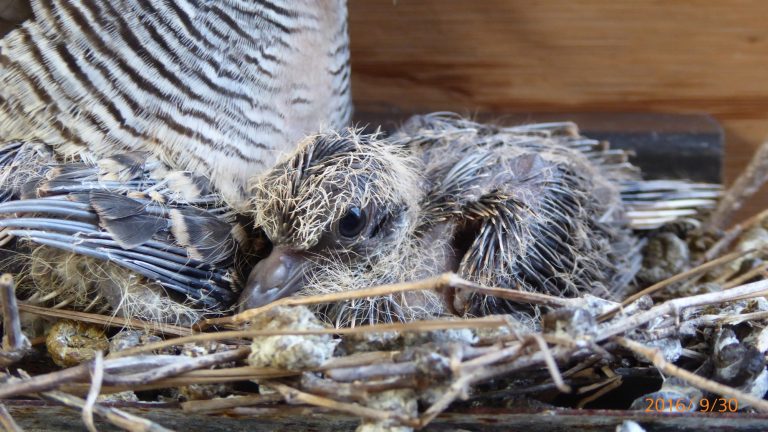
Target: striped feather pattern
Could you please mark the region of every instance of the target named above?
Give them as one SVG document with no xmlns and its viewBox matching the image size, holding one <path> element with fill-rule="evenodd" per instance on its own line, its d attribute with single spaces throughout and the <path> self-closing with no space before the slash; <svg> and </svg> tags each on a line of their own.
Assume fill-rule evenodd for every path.
<svg viewBox="0 0 768 432">
<path fill-rule="evenodd" d="M 52 146 L 59 155 L 91 161 L 127 151 L 148 151 L 173 169 L 192 171 L 208 177 L 232 206 L 243 208 L 249 178 L 268 169 L 283 154 L 291 151 L 300 137 L 326 127 L 337 128 L 347 124 L 351 115 L 350 74 L 345 0 L 212 0 L 33 0 L 34 17 L 0 41 L 0 142 L 36 139 Z"/>
</svg>

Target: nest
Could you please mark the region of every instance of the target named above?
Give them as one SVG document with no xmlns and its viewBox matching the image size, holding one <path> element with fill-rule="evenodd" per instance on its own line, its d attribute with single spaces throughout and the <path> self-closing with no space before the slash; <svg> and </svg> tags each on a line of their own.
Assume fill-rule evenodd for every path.
<svg viewBox="0 0 768 432">
<path fill-rule="evenodd" d="M 657 412 L 768 412 L 765 354 L 768 350 L 768 249 L 768 210 L 724 231 L 720 226 L 747 189 L 766 176 L 756 175 L 730 190 L 708 224 L 692 231 L 668 228 L 648 239 L 643 274 L 649 287 L 617 303 L 590 295 L 570 298 L 481 286 L 450 273 L 424 280 L 337 293 L 285 299 L 228 317 L 205 320 L 190 328 L 16 303 L 13 280 L 8 274 L 0 278 L 5 334 L 0 362 L 9 371 L 1 376 L 0 399 L 36 397 L 80 411 L 86 427 L 95 431 L 94 415 L 127 430 L 168 430 L 159 424 L 126 411 L 108 402 L 144 400 L 143 407 L 164 399 L 185 413 L 268 416 L 280 412 L 307 414 L 337 412 L 359 418 L 358 430 L 403 430 L 425 428 L 446 412 L 483 407 L 541 409 L 600 407 Z M 468 319 L 447 318 L 331 329 L 316 318 L 309 307 L 422 290 L 440 291 L 465 289 L 543 310 L 541 318 L 531 327 L 508 315 Z M 23 332 L 19 313 L 62 320 L 45 337 L 28 339 Z M 0 422 L 12 431 L 15 423 L 8 411 L 0 405 Z M 35 370 L 24 358 L 49 360 Z M 64 369 L 52 371 L 51 359 Z M 302 411 L 290 411 L 289 406 L 300 406 Z M 624 431 L 638 426 L 627 422 Z"/>
</svg>

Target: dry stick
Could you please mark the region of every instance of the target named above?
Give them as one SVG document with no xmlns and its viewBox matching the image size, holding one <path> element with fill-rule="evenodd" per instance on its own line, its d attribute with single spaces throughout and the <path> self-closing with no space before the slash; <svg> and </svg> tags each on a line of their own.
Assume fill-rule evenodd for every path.
<svg viewBox="0 0 768 432">
<path fill-rule="evenodd" d="M 490 364 L 510 359 L 518 356 L 521 349 L 530 343 L 531 339 L 524 339 L 523 341 L 477 357 L 468 361 L 462 362 L 461 367 L 462 371 L 466 373 L 475 369 L 484 367 Z"/>
<path fill-rule="evenodd" d="M 182 344 L 234 339 L 241 339 L 257 337 L 302 335 L 312 335 L 331 334 L 338 335 L 361 334 L 373 332 L 414 332 L 466 328 L 496 328 L 508 325 L 508 321 L 503 318 L 490 316 L 481 318 L 448 321 L 442 320 L 417 321 L 405 323 L 379 324 L 368 325 L 351 328 L 331 328 L 312 330 L 242 330 L 205 333 L 171 339 L 125 350 L 114 354 L 113 357 L 126 356 Z"/>
<path fill-rule="evenodd" d="M 533 339 L 528 338 L 515 345 L 500 350 L 499 353 L 492 353 L 478 357 L 462 364 L 459 369 L 458 377 L 450 386 L 446 392 L 425 411 L 419 419 L 420 427 L 424 427 L 430 423 L 434 418 L 446 409 L 457 397 L 467 397 L 468 387 L 474 382 L 478 382 L 488 369 L 485 366 L 503 359 L 509 361 L 520 356 L 523 349 L 531 343 Z"/>
<path fill-rule="evenodd" d="M 662 289 L 672 284 L 679 282 L 688 278 L 707 271 L 715 267 L 728 263 L 745 255 L 754 252 L 754 248 L 749 250 L 740 252 L 734 252 L 686 271 L 678 274 L 644 289 L 622 301 L 620 305 L 604 313 L 598 317 L 598 322 L 604 322 L 612 317 L 624 307 L 644 296 L 649 295 Z"/>
<path fill-rule="evenodd" d="M 715 231 L 723 229 L 733 214 L 742 206 L 743 202 L 759 190 L 764 183 L 768 180 L 768 141 L 762 143 L 753 156 L 748 166 L 725 193 L 718 206 L 707 221 L 704 226 L 706 230 Z"/>
<path fill-rule="evenodd" d="M 608 338 L 638 327 L 658 317 L 666 315 L 676 315 L 685 308 L 716 304 L 747 298 L 753 298 L 768 295 L 768 279 L 729 289 L 725 291 L 697 295 L 669 300 L 648 310 L 622 319 L 608 326 L 601 328 L 594 342 L 599 342 Z"/>
<path fill-rule="evenodd" d="M 36 393 L 53 389 L 65 383 L 78 382 L 87 378 L 93 365 L 93 360 L 70 368 L 24 379 L 13 380 L 0 387 L 0 399 L 3 399 L 23 394 Z M 152 355 L 154 356 L 145 356 L 104 360 L 104 367 L 106 372 L 117 371 L 139 368 L 149 369 L 179 362 L 179 356 Z"/>
<path fill-rule="evenodd" d="M 470 385 L 493 377 L 507 374 L 518 370 L 546 364 L 544 353 L 539 351 L 527 356 L 517 356 L 517 360 L 510 359 L 509 363 L 496 366 L 491 366 L 476 369 L 470 373 L 465 375 L 461 375 L 449 388 L 442 397 L 426 410 L 420 419 L 420 427 L 424 427 L 443 411 L 458 397 L 466 398 L 468 389 Z M 557 357 L 562 358 L 566 355 L 572 354 L 572 350 L 564 350 L 559 347 L 554 347 L 557 352 Z"/>
<path fill-rule="evenodd" d="M 593 355 L 581 362 L 580 362 L 569 369 L 561 373 L 564 378 L 569 377 L 594 365 L 602 359 L 602 356 L 598 355 Z"/>
<path fill-rule="evenodd" d="M 694 319 L 689 321 L 694 327 L 704 326 L 735 325 L 748 321 L 756 321 L 768 319 L 768 311 L 760 311 L 756 312 L 733 315 L 703 315 L 699 316 Z"/>
<path fill-rule="evenodd" d="M 301 372 L 269 368 L 238 367 L 224 369 L 191 371 L 180 375 L 155 381 L 149 384 L 137 385 L 104 386 L 103 393 L 115 393 L 128 390 L 138 391 L 162 389 L 197 384 L 219 384 L 233 382 L 269 380 L 279 378 L 293 377 L 301 374 Z M 62 384 L 59 389 L 76 394 L 86 394 L 89 388 L 88 384 L 73 383 L 71 384 Z"/>
<path fill-rule="evenodd" d="M 60 318 L 114 327 L 141 329 L 151 333 L 159 333 L 177 336 L 186 336 L 193 333 L 192 329 L 183 327 L 166 324 L 151 322 L 135 319 L 123 318 L 115 316 L 108 316 L 90 313 L 48 308 L 26 304 L 22 304 L 18 306 L 21 311 L 41 316 Z"/>
<path fill-rule="evenodd" d="M 394 389 L 413 388 L 417 388 L 418 382 L 415 376 L 389 376 L 377 381 L 365 380 L 349 383 L 340 383 L 330 379 L 324 378 L 320 378 L 311 373 L 304 373 L 301 378 L 301 389 L 310 393 L 322 396 L 332 396 L 337 399 L 346 399 L 356 401 L 366 401 L 370 393 L 376 393 Z"/>
<path fill-rule="evenodd" d="M 339 302 L 347 300 L 380 296 L 401 292 L 425 290 L 439 290 L 449 288 L 457 288 L 471 290 L 512 301 L 558 307 L 567 306 L 573 304 L 573 300 L 544 294 L 501 288 L 486 287 L 466 280 L 453 273 L 445 273 L 438 276 L 414 282 L 405 282 L 344 292 L 302 297 L 287 297 L 258 308 L 247 310 L 231 317 L 207 320 L 201 325 L 228 324 L 245 322 L 260 314 L 279 306 L 291 306 Z"/>
<path fill-rule="evenodd" d="M 23 333 L 21 327 L 20 316 L 15 294 L 15 285 L 11 274 L 3 274 L 0 278 L 0 305 L 2 308 L 4 335 L 2 339 L 2 351 L 0 351 L 0 367 L 8 366 L 22 359 L 31 347 L 31 343 Z"/>
<path fill-rule="evenodd" d="M 293 404 L 297 402 L 331 409 L 342 412 L 348 413 L 363 418 L 380 421 L 390 421 L 394 420 L 406 426 L 415 427 L 419 426 L 418 420 L 404 416 L 395 412 L 375 409 L 351 403 L 344 403 L 303 392 L 299 390 L 281 383 L 273 382 L 263 383 L 276 390 L 284 396 L 286 402 Z"/>
<path fill-rule="evenodd" d="M 764 218 L 768 217 L 768 209 L 752 216 L 746 220 L 735 225 L 730 228 L 722 235 L 720 239 L 713 244 L 704 254 L 704 255 L 695 262 L 693 266 L 697 266 L 705 262 L 710 261 L 716 258 L 731 245 L 731 243 L 741 235 L 741 233 L 757 224 Z"/>
<path fill-rule="evenodd" d="M 250 347 L 244 347 L 233 350 L 192 358 L 188 358 L 180 357 L 179 362 L 145 372 L 122 376 L 109 374 L 105 374 L 104 381 L 112 385 L 143 385 L 166 378 L 179 375 L 186 372 L 241 359 L 247 356 L 250 352 Z"/>
<path fill-rule="evenodd" d="M 733 279 L 722 285 L 722 289 L 728 289 L 742 284 L 749 280 L 761 275 L 768 267 L 768 262 L 765 262 L 737 277 Z"/>
<path fill-rule="evenodd" d="M 598 399 L 608 393 L 621 386 L 623 382 L 621 376 L 615 376 L 617 377 L 612 377 L 599 384 L 604 386 L 596 392 L 580 400 L 577 405 L 577 409 L 582 409 L 587 404 Z"/>
<path fill-rule="evenodd" d="M 344 382 L 351 382 L 363 379 L 373 379 L 396 375 L 412 375 L 417 373 L 419 369 L 415 360 L 401 363 L 387 363 L 345 368 L 333 369 L 329 369 L 325 371 L 326 376 L 334 380 Z"/>
<path fill-rule="evenodd" d="M 373 363 L 392 362 L 400 352 L 398 351 L 375 351 L 373 352 L 353 353 L 353 354 L 343 357 L 332 358 L 327 362 L 320 366 L 320 370 L 332 369 L 350 367 L 373 364 Z"/>
<path fill-rule="evenodd" d="M 319 369 L 324 370 L 326 376 L 337 381 L 348 382 L 356 381 L 365 382 L 377 378 L 399 376 L 405 379 L 409 379 L 416 375 L 419 370 L 415 361 L 408 361 L 397 363 L 390 358 L 381 362 L 370 362 L 362 363 L 358 361 L 353 363 L 343 361 L 347 358 L 333 359 Z M 532 343 L 532 338 L 527 338 L 512 346 L 504 347 L 500 346 L 490 347 L 480 350 L 463 350 L 462 357 L 464 361 L 455 369 L 460 369 L 465 374 L 473 370 L 504 360 L 508 357 L 517 355 L 521 345 Z"/>
<path fill-rule="evenodd" d="M 20 428 L 11 415 L 3 404 L 0 404 L 0 425 L 3 431 L 12 432 L 22 432 L 24 431 Z"/>
<path fill-rule="evenodd" d="M 768 412 L 768 402 L 743 391 L 716 382 L 695 374 L 666 361 L 660 350 L 653 348 L 647 347 L 641 344 L 623 337 L 618 337 L 614 340 L 620 345 L 635 353 L 643 356 L 651 362 L 660 370 L 666 374 L 678 377 L 699 388 L 729 398 L 734 398 L 738 400 L 740 405 L 745 402 L 761 412 Z"/>
<path fill-rule="evenodd" d="M 93 372 L 91 382 L 91 387 L 86 398 L 82 411 L 82 419 L 86 426 L 90 432 L 97 432 L 94 422 L 93 416 L 93 412 L 96 402 L 101 390 L 102 382 L 104 377 L 103 354 L 101 351 L 97 351 L 94 361 Z"/>
<path fill-rule="evenodd" d="M 565 384 L 558 368 L 557 364 L 550 351 L 546 341 L 538 334 L 534 333 L 532 335 L 544 357 L 545 363 L 554 383 L 559 390 L 564 393 L 571 393 L 571 387 Z"/>
<path fill-rule="evenodd" d="M 130 432 L 174 432 L 147 419 L 142 418 L 115 408 L 110 408 L 99 405 L 94 405 L 93 412 L 114 425 Z M 44 398 L 71 408 L 82 410 L 85 406 L 85 400 L 59 391 L 51 391 L 40 394 Z"/>
</svg>

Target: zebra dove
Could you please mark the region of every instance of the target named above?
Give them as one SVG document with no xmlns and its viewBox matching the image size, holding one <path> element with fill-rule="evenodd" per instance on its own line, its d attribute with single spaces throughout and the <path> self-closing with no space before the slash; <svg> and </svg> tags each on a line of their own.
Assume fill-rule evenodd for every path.
<svg viewBox="0 0 768 432">
<path fill-rule="evenodd" d="M 92 309 L 106 301 L 119 314 L 164 321 L 193 322 L 200 315 L 193 310 L 220 311 L 233 302 L 237 285 L 235 254 L 243 255 L 244 234 L 235 212 L 248 207 L 248 179 L 270 169 L 281 156 L 291 153 L 301 137 L 321 129 L 345 127 L 352 115 L 346 1 L 226 0 L 210 2 L 120 0 L 107 2 L 61 0 L 52 2 L 31 1 L 34 16 L 0 40 L 0 201 L 0 225 L 4 239 L 24 238 L 37 245 L 26 259 L 36 292 L 32 300 L 52 299 L 56 305 Z"/>
<path fill-rule="evenodd" d="M 392 138 L 363 134 L 353 129 L 308 138 L 297 151 L 253 184 L 253 216 L 275 245 L 270 255 L 254 267 L 241 298 L 241 309 L 253 308 L 289 295 L 320 294 L 423 278 L 451 270 L 477 283 L 571 297 L 588 293 L 612 299 L 623 295 L 640 264 L 639 243 L 631 228 L 653 228 L 684 214 L 696 213 L 689 206 L 711 206 L 718 193 L 716 187 L 679 181 L 643 182 L 623 151 L 610 150 L 603 143 L 580 136 L 574 124 L 537 124 L 506 128 L 480 124 L 452 115 L 415 116 Z M 321 311 L 336 326 L 411 319 L 451 312 L 466 315 L 519 312 L 513 303 L 460 290 L 447 300 L 431 290 L 333 303 Z M 659 202 L 681 209 L 668 215 L 653 208 Z"/>
<path fill-rule="evenodd" d="M 190 171 L 209 179 L 231 207 L 242 208 L 245 203 L 248 178 L 271 167 L 280 156 L 291 151 L 300 138 L 323 127 L 342 127 L 351 116 L 346 1 L 280 0 L 198 2 L 121 0 L 106 2 L 67 0 L 52 2 L 32 1 L 34 17 L 0 40 L 0 141 L 39 141 L 53 148 L 57 158 L 78 158 L 89 163 L 127 151 L 147 153 L 174 170 Z"/>
</svg>

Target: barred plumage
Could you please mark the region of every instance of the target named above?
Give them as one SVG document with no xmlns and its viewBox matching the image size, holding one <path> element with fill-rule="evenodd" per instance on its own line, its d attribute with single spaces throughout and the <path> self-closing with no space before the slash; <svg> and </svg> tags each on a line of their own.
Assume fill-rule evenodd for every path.
<svg viewBox="0 0 768 432">
<path fill-rule="evenodd" d="M 149 1 L 33 0 L 34 17 L 0 41 L 0 142 L 15 140 L 39 140 L 53 147 L 60 156 L 78 156 L 87 162 L 126 151 L 147 151 L 173 169 L 188 170 L 208 177 L 232 206 L 243 206 L 248 178 L 271 167 L 281 155 L 292 150 L 298 138 L 324 127 L 339 127 L 348 123 L 351 113 L 346 5 L 344 0 L 175 1 Z"/>
<path fill-rule="evenodd" d="M 32 17 L 0 41 L 0 245 L 17 237 L 33 248 L 16 259 L 27 267 L 20 277 L 33 294 L 30 301 L 47 301 L 87 310 L 111 309 L 112 313 L 161 321 L 190 323 L 206 312 L 221 312 L 233 302 L 240 285 L 240 265 L 248 259 L 247 220 L 240 225 L 237 212 L 245 207 L 249 179 L 269 169 L 281 155 L 292 152 L 302 136 L 319 130 L 344 126 L 351 117 L 350 72 L 345 0 L 170 1 L 162 0 L 34 0 Z"/>
</svg>

